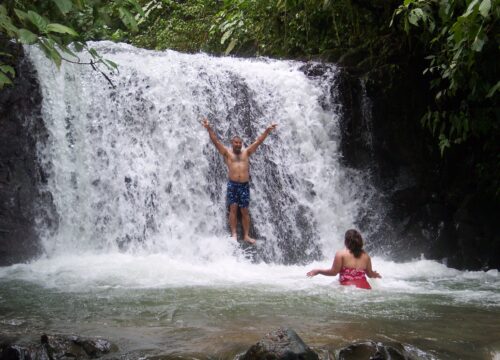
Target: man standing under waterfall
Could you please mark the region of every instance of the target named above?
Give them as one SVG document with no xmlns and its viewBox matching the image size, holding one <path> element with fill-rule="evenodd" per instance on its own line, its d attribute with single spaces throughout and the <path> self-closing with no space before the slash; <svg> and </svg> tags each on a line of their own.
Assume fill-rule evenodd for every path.
<svg viewBox="0 0 500 360">
<path fill-rule="evenodd" d="M 224 146 L 218 139 L 207 118 L 203 118 L 202 125 L 207 129 L 210 138 L 220 154 L 224 156 L 225 162 L 228 168 L 227 201 L 229 208 L 229 224 L 232 237 L 237 241 L 237 213 L 239 207 L 242 217 L 242 225 L 244 234 L 243 240 L 250 244 L 255 244 L 255 240 L 249 236 L 250 222 L 250 218 L 248 209 L 250 196 L 249 185 L 249 156 L 257 150 L 258 146 L 262 144 L 271 131 L 277 127 L 277 124 L 273 123 L 267 127 L 265 131 L 258 137 L 256 141 L 246 148 L 243 148 L 243 144 L 242 139 L 238 136 L 234 136 L 231 142 L 232 148 Z"/>
</svg>

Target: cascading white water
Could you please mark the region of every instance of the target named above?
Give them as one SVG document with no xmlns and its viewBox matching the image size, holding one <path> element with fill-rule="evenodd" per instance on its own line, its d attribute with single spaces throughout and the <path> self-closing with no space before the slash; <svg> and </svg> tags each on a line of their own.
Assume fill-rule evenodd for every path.
<svg viewBox="0 0 500 360">
<path fill-rule="evenodd" d="M 224 237 L 227 233 L 225 195 L 226 169 L 200 122 L 205 115 L 209 118 L 221 140 L 228 145 L 231 136 L 241 134 L 247 146 L 272 122 L 278 122 L 278 130 L 270 136 L 251 159 L 251 211 L 254 233 L 262 240 L 259 245 L 266 260 L 286 263 L 318 258 L 321 250 L 332 252 L 345 230 L 353 224 L 360 204 L 352 194 L 359 193 L 339 164 L 337 115 L 319 102 L 330 96 L 332 81 L 319 83 L 307 78 L 299 68 L 304 64 L 295 62 L 210 57 L 204 54 L 188 55 L 171 51 L 156 52 L 137 49 L 124 44 L 94 43 L 94 47 L 106 58 L 119 64 L 119 73 L 112 75 L 113 89 L 100 73 L 87 66 L 65 63 L 57 70 L 36 47 L 28 50 L 39 74 L 43 97 L 43 115 L 50 139 L 40 153 L 43 165 L 49 174 L 48 189 L 52 194 L 59 221 L 57 232 L 43 237 L 47 254 L 123 249 L 165 252 L 174 256 L 191 258 L 200 254 L 205 258 L 229 253 Z M 330 68 L 331 78 L 335 77 L 336 68 Z"/>
<path fill-rule="evenodd" d="M 497 270 L 472 272 L 453 270 L 435 261 L 418 259 L 403 264 L 374 256 L 371 262 L 384 278 L 371 280 L 372 292 L 341 285 L 332 277 L 305 278 L 307 270 L 328 267 L 346 228 L 378 211 L 368 204 L 373 194 L 362 176 L 339 166 L 337 110 L 339 106 L 330 96 L 334 92 L 336 68 L 308 79 L 300 69 L 303 64 L 262 59 L 252 60 L 152 52 L 109 43 L 92 44 L 103 56 L 120 64 L 120 73 L 112 76 L 114 90 L 102 75 L 88 67 L 64 63 L 59 71 L 35 47 L 27 50 L 38 72 L 43 98 L 43 117 L 49 138 L 40 140 L 39 155 L 47 181 L 43 194 L 50 192 L 58 219 L 58 227 L 44 227 L 52 222 L 39 220 L 47 255 L 29 263 L 0 267 L 0 334 L 24 339 L 31 334 L 38 345 L 41 333 L 67 333 L 106 337 L 117 343 L 122 359 L 187 357 L 231 359 L 281 323 L 292 327 L 313 346 L 343 347 L 361 339 L 399 342 L 417 359 L 489 359 L 500 354 L 498 336 L 500 309 L 500 277 Z M 198 120 L 207 115 L 225 144 L 237 132 L 248 144 L 273 120 L 280 126 L 251 158 L 253 232 L 261 240 L 248 254 L 228 237 L 225 203 L 226 168 Z M 53 205 L 39 204 L 47 214 Z M 317 259 L 306 266 L 302 263 Z"/>
</svg>

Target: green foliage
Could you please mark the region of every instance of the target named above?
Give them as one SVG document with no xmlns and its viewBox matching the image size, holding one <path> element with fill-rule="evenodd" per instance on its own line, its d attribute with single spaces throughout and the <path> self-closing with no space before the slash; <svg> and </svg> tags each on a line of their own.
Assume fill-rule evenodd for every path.
<svg viewBox="0 0 500 360">
<path fill-rule="evenodd" d="M 205 51 L 218 54 L 261 55 L 294 58 L 316 57 L 332 53 L 341 54 L 354 47 L 378 41 L 380 33 L 390 31 L 387 19 L 391 14 L 396 0 L 374 0 L 375 5 L 357 0 L 195 0 L 188 1 L 170 0 L 139 0 L 146 16 L 140 21 L 141 33 L 129 35 L 128 39 L 136 46 L 161 50 L 168 48 L 186 52 Z"/>
<path fill-rule="evenodd" d="M 291 57 L 317 55 L 333 49 L 340 51 L 367 40 L 366 36 L 376 20 L 369 11 L 355 5 L 353 1 L 347 0 L 332 1 L 328 0 L 258 0 L 225 0 L 223 9 L 216 15 L 214 24 L 210 30 L 211 36 L 220 38 L 220 43 L 224 46 L 226 54 L 236 51 L 240 53 L 253 53 L 265 55 Z"/>
<path fill-rule="evenodd" d="M 447 1 L 425 0 L 406 0 L 395 12 L 395 17 L 399 18 L 406 33 L 424 44 L 427 52 L 428 67 L 423 72 L 432 78 L 431 85 L 435 101 L 421 122 L 439 138 L 439 145 L 442 153 L 453 144 L 460 144 L 472 137 L 484 137 L 489 138 L 492 133 L 498 134 L 498 104 L 500 84 L 498 79 L 500 74 L 498 62 L 500 0 L 475 0 L 469 1 L 457 0 Z"/>
<path fill-rule="evenodd" d="M 8 61 L 12 62 L 14 54 L 9 51 L 8 40 L 12 39 L 20 43 L 29 45 L 36 44 L 44 51 L 45 55 L 59 67 L 64 60 L 80 63 L 80 61 L 73 51 L 69 49 L 69 44 L 73 43 L 78 51 L 85 50 L 91 54 L 93 59 L 91 63 L 94 67 L 99 63 L 111 69 L 116 68 L 116 64 L 104 59 L 86 45 L 86 40 L 107 38 L 121 40 L 121 38 L 114 36 L 118 30 L 132 33 L 138 31 L 138 21 L 144 14 L 143 10 L 135 0 L 115 0 L 111 1 L 97 0 L 57 0 L 37 2 L 26 0 L 7 0 L 0 5 L 0 35 L 2 39 L 0 46 L 0 90 L 6 85 L 11 84 L 16 72 Z"/>
<path fill-rule="evenodd" d="M 430 80 L 432 94 L 434 98 L 422 120 L 422 124 L 436 136 L 442 156 L 449 150 L 456 146 L 468 146 L 473 152 L 476 163 L 474 176 L 482 191 L 500 198 L 500 161 L 498 141 L 500 134 L 500 109 L 498 105 L 500 98 L 500 65 L 499 61 L 500 37 L 500 0 L 407 0 L 395 11 L 394 16 L 412 40 L 423 45 L 427 54 L 428 65 L 424 73 Z"/>
<path fill-rule="evenodd" d="M 140 1 L 146 15 L 140 23 L 141 29 L 141 33 L 130 37 L 130 41 L 137 46 L 159 50 L 170 49 L 186 52 L 208 51 L 213 52 L 218 52 L 220 47 L 216 42 L 209 38 L 208 31 L 213 20 L 214 15 L 220 7 L 220 1 L 216 0 L 197 0 L 187 1 L 165 0 L 142 0 Z"/>
</svg>

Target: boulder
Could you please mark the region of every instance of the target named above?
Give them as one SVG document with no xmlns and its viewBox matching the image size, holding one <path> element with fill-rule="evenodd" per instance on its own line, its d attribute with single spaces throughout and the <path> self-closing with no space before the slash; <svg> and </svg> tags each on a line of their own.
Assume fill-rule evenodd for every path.
<svg viewBox="0 0 500 360">
<path fill-rule="evenodd" d="M 238 359 L 240 360 L 319 360 L 318 354 L 317 354 L 306 345 L 293 329 L 286 328 L 280 328 L 269 333 L 257 343 L 249 348 L 249 350 Z"/>
<path fill-rule="evenodd" d="M 338 360 L 411 360 L 414 358 L 408 355 L 401 344 L 384 344 L 371 341 L 355 343 L 344 348 L 339 351 Z"/>
<path fill-rule="evenodd" d="M 0 360 L 41 360 L 64 359 L 93 359 L 98 358 L 117 349 L 118 348 L 107 340 L 99 338 L 87 338 L 74 335 L 42 335 L 40 344 L 32 344 L 24 345 L 12 344 L 8 345 L 4 344 L 0 349 Z"/>
</svg>

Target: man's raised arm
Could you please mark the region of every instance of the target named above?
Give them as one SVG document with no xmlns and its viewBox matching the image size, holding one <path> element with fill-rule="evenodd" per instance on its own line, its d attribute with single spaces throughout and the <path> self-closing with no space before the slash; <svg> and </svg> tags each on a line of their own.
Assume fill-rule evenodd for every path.
<svg viewBox="0 0 500 360">
<path fill-rule="evenodd" d="M 209 134 L 209 136 L 211 140 L 221 155 L 226 156 L 228 155 L 228 149 L 220 142 L 210 124 L 207 118 L 203 118 L 202 124 L 207 130 Z"/>
<path fill-rule="evenodd" d="M 247 149 L 247 151 L 249 155 L 255 152 L 259 145 L 261 145 L 267 137 L 271 132 L 273 130 L 277 127 L 277 123 L 273 123 L 267 127 L 263 133 L 259 136 L 255 142 L 250 145 Z"/>
</svg>

